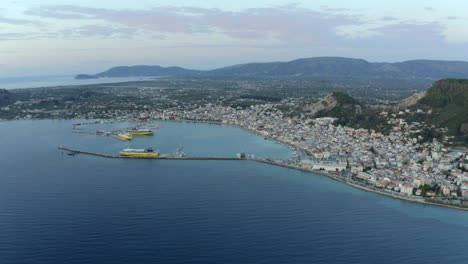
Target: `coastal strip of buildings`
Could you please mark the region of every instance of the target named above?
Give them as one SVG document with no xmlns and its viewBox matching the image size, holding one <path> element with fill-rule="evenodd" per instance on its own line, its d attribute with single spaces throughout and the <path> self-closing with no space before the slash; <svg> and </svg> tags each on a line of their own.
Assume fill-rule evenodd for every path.
<svg viewBox="0 0 468 264">
<path fill-rule="evenodd" d="M 348 179 L 354 183 L 369 186 L 379 190 L 409 197 L 431 197 L 455 205 L 468 204 L 464 197 L 468 197 L 468 155 L 462 151 L 451 151 L 439 142 L 419 142 L 418 138 L 413 137 L 411 131 L 415 129 L 415 124 L 406 124 L 404 120 L 390 119 L 394 126 L 393 132 L 387 135 L 366 129 L 357 129 L 333 125 L 334 118 L 301 119 L 284 116 L 281 110 L 276 109 L 272 104 L 252 106 L 246 109 L 239 109 L 210 105 L 191 110 L 166 110 L 159 112 L 149 113 L 141 118 L 149 117 L 154 119 L 169 120 L 213 121 L 229 125 L 235 125 L 295 147 L 300 151 L 299 160 L 297 165 L 303 168 L 315 170 L 323 170 L 333 174 L 348 175 Z"/>
</svg>

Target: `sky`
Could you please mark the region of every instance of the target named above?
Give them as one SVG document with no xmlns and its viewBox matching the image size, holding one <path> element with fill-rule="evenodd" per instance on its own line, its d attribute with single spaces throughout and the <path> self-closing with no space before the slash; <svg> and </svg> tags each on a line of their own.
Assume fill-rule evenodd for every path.
<svg viewBox="0 0 468 264">
<path fill-rule="evenodd" d="M 420 1 L 398 0 L 305 0 L 299 1 L 267 0 L 180 0 L 176 1 L 140 0 L 2 0 L 0 7 L 0 78 L 8 77 L 89 73 L 97 73 L 114 66 L 125 65 L 146 65 L 179 66 L 194 69 L 210 69 L 248 62 L 287 61 L 299 58 L 325 56 L 335 56 L 359 58 L 374 62 L 393 62 L 418 59 L 455 60 L 468 60 L 468 0 L 430 0 Z"/>
</svg>

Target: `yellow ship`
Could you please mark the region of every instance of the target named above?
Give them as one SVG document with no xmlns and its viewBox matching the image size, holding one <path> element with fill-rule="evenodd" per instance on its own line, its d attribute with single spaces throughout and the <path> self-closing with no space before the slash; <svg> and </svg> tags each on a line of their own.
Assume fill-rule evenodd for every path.
<svg viewBox="0 0 468 264">
<path fill-rule="evenodd" d="M 131 129 L 133 130 L 128 130 L 127 132 L 128 134 L 137 135 L 152 135 L 155 133 L 149 129 Z"/>
<path fill-rule="evenodd" d="M 155 157 L 159 156 L 159 152 L 156 151 L 151 148 L 147 148 L 149 149 L 125 149 L 118 153 L 123 156 L 128 156 L 147 157 Z"/>
<path fill-rule="evenodd" d="M 121 133 L 117 135 L 118 137 L 123 139 L 130 140 L 134 137 L 130 134 L 128 133 Z"/>
</svg>

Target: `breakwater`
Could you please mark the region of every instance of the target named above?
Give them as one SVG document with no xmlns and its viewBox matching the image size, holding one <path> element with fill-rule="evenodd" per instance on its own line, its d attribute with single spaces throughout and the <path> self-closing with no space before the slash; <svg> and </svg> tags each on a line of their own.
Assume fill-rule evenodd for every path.
<svg viewBox="0 0 468 264">
<path fill-rule="evenodd" d="M 114 155 L 91 152 L 73 149 L 60 146 L 62 147 L 58 147 L 58 149 L 71 152 L 71 153 L 84 154 L 102 157 L 109 158 L 130 159 L 154 159 L 159 160 L 157 159 L 174 160 L 244 160 L 240 158 L 218 157 L 176 157 L 168 155 L 164 156 L 151 157 L 133 156 L 126 156 Z"/>
<path fill-rule="evenodd" d="M 218 157 L 177 157 L 169 155 L 164 155 L 156 157 L 127 156 L 113 155 L 92 152 L 73 149 L 61 146 L 57 149 L 73 153 L 90 155 L 107 158 L 124 159 L 140 159 L 163 160 L 217 160 L 248 161 L 252 161 L 272 165 L 306 172 L 328 177 L 332 179 L 361 190 L 383 195 L 404 201 L 428 205 L 445 207 L 459 210 L 468 211 L 468 208 L 435 202 L 428 201 L 418 197 L 405 197 L 386 192 L 380 191 L 346 181 L 338 176 L 324 171 L 317 171 L 281 163 L 276 162 L 272 160 L 268 160 L 252 158 L 240 158 Z"/>
</svg>

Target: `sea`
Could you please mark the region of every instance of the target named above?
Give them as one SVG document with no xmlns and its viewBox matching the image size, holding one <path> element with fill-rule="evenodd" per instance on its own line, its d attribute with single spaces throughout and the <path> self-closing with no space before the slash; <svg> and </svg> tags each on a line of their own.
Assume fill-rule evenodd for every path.
<svg viewBox="0 0 468 264">
<path fill-rule="evenodd" d="M 213 124 L 157 121 L 150 125 L 157 126 L 155 136 L 137 136 L 129 143 L 110 137 L 84 133 L 99 130 L 116 131 L 137 125 L 125 122 L 113 123 L 84 124 L 73 130 L 73 124 L 90 122 L 90 120 L 25 120 L 0 122 L 0 264 L 126 263 L 412 263 L 468 263 L 468 212 L 407 202 L 356 189 L 326 177 L 296 170 L 248 161 L 146 160 L 111 159 L 81 154 L 71 155 L 56 148 L 62 146 L 76 149 L 116 155 L 123 148 L 141 148 L 152 147 L 167 155 L 182 147 L 187 156 L 210 157 L 234 157 L 241 152 L 261 158 L 286 159 L 294 157 L 290 148 L 236 127 Z"/>
<path fill-rule="evenodd" d="M 50 87 L 61 86 L 84 85 L 107 83 L 114 83 L 135 81 L 139 81 L 152 80 L 158 77 L 119 77 L 107 78 L 85 79 L 74 79 L 74 76 L 68 75 L 60 75 L 58 76 L 42 76 L 20 77 L 0 78 L 0 89 L 12 89 L 35 88 Z"/>
</svg>

